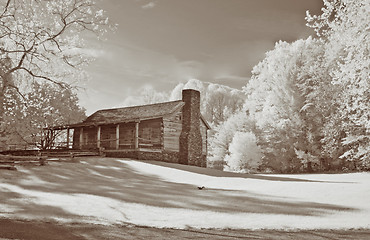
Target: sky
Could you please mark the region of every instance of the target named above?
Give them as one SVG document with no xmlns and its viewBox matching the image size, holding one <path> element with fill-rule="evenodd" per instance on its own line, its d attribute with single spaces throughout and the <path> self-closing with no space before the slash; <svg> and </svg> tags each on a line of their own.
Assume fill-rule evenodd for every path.
<svg viewBox="0 0 370 240">
<path fill-rule="evenodd" d="M 222 84 L 239 89 L 246 85 L 251 75 L 252 68 L 262 60 L 266 52 L 273 49 L 275 42 L 281 40 L 290 42 L 313 35 L 313 31 L 305 26 L 306 9 L 315 14 L 319 14 L 322 6 L 322 0 L 153 0 L 100 0 L 99 5 L 106 13 L 112 23 L 118 24 L 116 31 L 105 35 L 106 41 L 100 41 L 93 37 L 86 39 L 87 47 L 91 49 L 96 59 L 86 70 L 90 79 L 82 85 L 83 89 L 80 93 L 81 105 L 87 109 L 87 114 L 91 114 L 97 110 L 105 108 L 119 107 L 128 96 L 134 96 L 140 94 L 144 87 L 152 87 L 157 91 L 171 91 L 178 83 L 186 82 L 190 79 L 198 79 L 202 81 Z"/>
</svg>

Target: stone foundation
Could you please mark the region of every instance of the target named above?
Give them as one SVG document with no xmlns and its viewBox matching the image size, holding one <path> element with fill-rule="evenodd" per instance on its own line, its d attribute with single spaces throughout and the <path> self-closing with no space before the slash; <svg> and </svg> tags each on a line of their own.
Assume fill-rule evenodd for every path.
<svg viewBox="0 0 370 240">
<path fill-rule="evenodd" d="M 123 158 L 127 158 L 138 159 L 138 152 L 136 151 L 104 151 L 104 155 L 107 157 L 112 157 Z"/>
<path fill-rule="evenodd" d="M 144 151 L 106 151 L 105 154 L 106 157 L 128 158 L 130 158 L 140 160 L 149 160 L 166 162 L 175 163 L 179 163 L 179 153 L 177 152 L 165 151 L 152 152 Z"/>
</svg>

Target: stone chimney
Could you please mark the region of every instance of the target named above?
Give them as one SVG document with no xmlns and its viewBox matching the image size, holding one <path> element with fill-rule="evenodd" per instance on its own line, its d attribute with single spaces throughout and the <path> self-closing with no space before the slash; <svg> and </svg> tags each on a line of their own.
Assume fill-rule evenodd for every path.
<svg viewBox="0 0 370 240">
<path fill-rule="evenodd" d="M 201 161 L 204 161 L 204 157 L 202 157 L 202 137 L 200 131 L 200 92 L 195 90 L 190 89 L 182 90 L 182 100 L 185 104 L 182 111 L 182 131 L 180 137 L 180 142 L 179 163 L 189 165 L 200 166 L 204 166 Z"/>
</svg>

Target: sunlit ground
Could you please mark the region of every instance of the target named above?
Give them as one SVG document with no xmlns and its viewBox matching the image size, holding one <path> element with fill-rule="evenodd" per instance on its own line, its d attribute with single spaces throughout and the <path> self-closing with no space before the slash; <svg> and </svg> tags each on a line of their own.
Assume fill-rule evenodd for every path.
<svg viewBox="0 0 370 240">
<path fill-rule="evenodd" d="M 57 162 L 50 162 L 48 166 L 38 167 L 18 167 L 18 171 L 0 170 L 0 217 L 15 219 L 55 220 L 62 222 L 87 222 L 103 224 L 126 223 L 158 227 L 186 228 L 190 227 L 199 228 L 277 229 L 333 229 L 370 228 L 370 173 L 334 174 L 300 175 L 248 175 L 222 172 L 214 170 L 174 164 L 155 162 L 145 162 L 108 158 L 81 158 L 79 163 Z M 198 187 L 205 186 L 202 191 Z"/>
</svg>

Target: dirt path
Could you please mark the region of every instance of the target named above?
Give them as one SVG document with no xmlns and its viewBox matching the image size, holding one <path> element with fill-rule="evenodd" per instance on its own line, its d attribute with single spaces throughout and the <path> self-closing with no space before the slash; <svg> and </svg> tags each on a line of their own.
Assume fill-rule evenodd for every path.
<svg viewBox="0 0 370 240">
<path fill-rule="evenodd" d="M 7 219 L 0 219 L 0 240 L 16 239 L 39 240 L 63 240 L 67 239 L 72 240 L 99 240 L 104 239 L 115 240 L 160 239 L 210 239 L 214 240 L 229 239 L 277 239 L 281 240 L 290 239 L 297 239 L 306 240 L 317 239 L 321 240 L 344 239 L 357 240 L 364 239 L 369 239 L 370 234 L 370 230 L 316 230 L 294 231 L 260 230 L 256 231 L 244 230 L 205 230 L 189 229 L 185 230 L 173 229 L 163 229 L 126 225 L 112 225 L 108 226 L 102 225 L 74 223 L 76 224 L 62 224 L 55 222 L 50 222 L 30 221 Z"/>
</svg>

